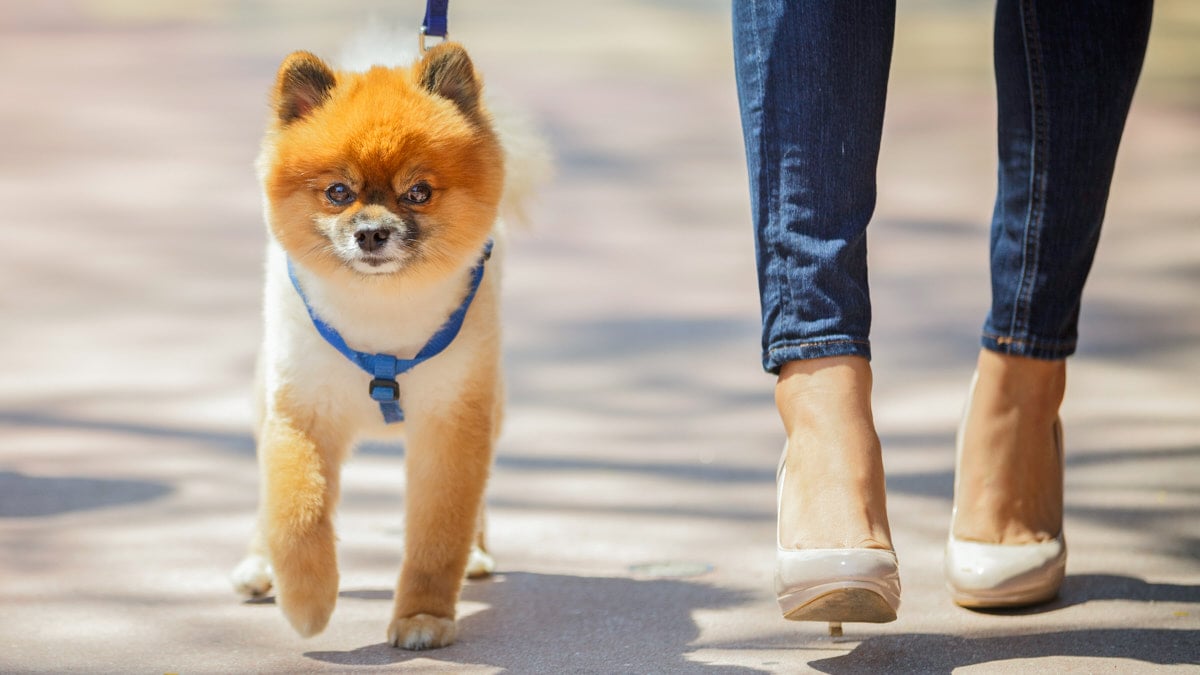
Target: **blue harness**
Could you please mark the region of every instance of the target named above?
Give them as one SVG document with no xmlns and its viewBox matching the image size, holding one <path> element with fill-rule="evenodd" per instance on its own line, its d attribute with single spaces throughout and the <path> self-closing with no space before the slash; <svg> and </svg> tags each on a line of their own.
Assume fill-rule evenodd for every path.
<svg viewBox="0 0 1200 675">
<path fill-rule="evenodd" d="M 288 273 L 294 287 L 302 300 L 314 326 L 322 338 L 353 363 L 372 376 L 368 390 L 372 399 L 378 402 L 384 419 L 389 424 L 405 421 L 404 413 L 399 403 L 399 385 L 395 378 L 440 353 L 451 344 L 460 331 L 466 314 L 482 281 L 486 261 L 490 258 L 493 242 L 489 240 L 479 261 L 472 271 L 470 287 L 461 304 L 415 356 L 411 359 L 401 359 L 389 354 L 360 352 L 349 347 L 338 331 L 319 317 L 313 309 L 297 278 L 292 261 L 288 258 Z"/>
</svg>

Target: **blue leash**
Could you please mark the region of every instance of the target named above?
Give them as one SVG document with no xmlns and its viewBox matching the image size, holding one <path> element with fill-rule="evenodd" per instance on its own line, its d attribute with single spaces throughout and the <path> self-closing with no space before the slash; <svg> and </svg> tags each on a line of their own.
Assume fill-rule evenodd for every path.
<svg viewBox="0 0 1200 675">
<path fill-rule="evenodd" d="M 425 36 L 434 36 L 444 40 L 448 39 L 448 0 L 427 0 L 425 16 L 421 27 L 419 40 L 421 53 L 425 52 Z"/>
<path fill-rule="evenodd" d="M 399 404 L 399 386 L 395 378 L 440 353 L 451 344 L 460 331 L 466 314 L 482 281 L 486 261 L 490 258 L 493 242 L 489 240 L 479 261 L 472 271 L 471 285 L 461 304 L 415 356 L 411 359 L 400 359 L 389 354 L 360 352 L 349 347 L 338 331 L 316 315 L 296 276 L 292 260 L 288 257 L 288 273 L 294 287 L 301 298 L 315 327 L 322 338 L 348 359 L 372 376 L 368 390 L 372 399 L 378 402 L 385 422 L 389 424 L 405 421 L 404 413 Z"/>
</svg>

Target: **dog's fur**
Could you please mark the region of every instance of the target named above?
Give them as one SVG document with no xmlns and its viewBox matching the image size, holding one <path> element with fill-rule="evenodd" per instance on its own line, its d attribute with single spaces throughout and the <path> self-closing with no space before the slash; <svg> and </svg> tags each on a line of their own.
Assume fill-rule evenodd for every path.
<svg viewBox="0 0 1200 675">
<path fill-rule="evenodd" d="M 538 171 L 537 143 L 504 143 L 483 98 L 481 81 L 462 46 L 444 42 L 408 66 L 375 66 L 360 72 L 333 69 L 311 53 L 295 52 L 282 63 L 272 94 L 272 114 L 258 163 L 269 234 L 265 289 L 265 332 L 258 365 L 256 431 L 261 480 L 258 530 L 248 555 L 234 571 L 234 585 L 244 593 L 261 596 L 274 586 L 278 605 L 297 632 L 308 637 L 325 629 L 337 599 L 338 580 L 333 519 L 338 498 L 340 465 L 361 437 L 392 437 L 404 427 L 407 478 L 405 550 L 388 637 L 393 645 L 415 650 L 444 646 L 455 640 L 455 608 L 464 574 L 485 575 L 493 568 L 483 544 L 483 495 L 504 405 L 500 361 L 498 288 L 504 244 L 499 212 L 520 197 L 511 186 L 526 186 Z M 320 338 L 286 272 L 289 257 L 314 310 L 356 350 L 412 358 L 460 304 L 489 237 L 496 245 L 458 337 L 444 352 L 398 378 L 406 422 L 388 426 L 368 392 L 369 376 Z M 377 232 L 388 235 L 375 251 L 358 243 Z"/>
</svg>

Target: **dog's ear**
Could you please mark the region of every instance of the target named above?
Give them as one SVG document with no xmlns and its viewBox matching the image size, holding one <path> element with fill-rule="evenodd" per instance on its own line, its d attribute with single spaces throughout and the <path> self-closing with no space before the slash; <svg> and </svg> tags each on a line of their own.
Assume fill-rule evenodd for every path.
<svg viewBox="0 0 1200 675">
<path fill-rule="evenodd" d="M 285 59 L 278 72 L 275 90 L 275 111 L 280 122 L 285 125 L 307 116 L 325 102 L 336 83 L 334 73 L 322 60 L 309 52 L 298 51 L 291 54 Z"/>
<path fill-rule="evenodd" d="M 450 100 L 468 117 L 474 118 L 478 112 L 482 87 L 475 73 L 473 65 L 464 48 L 458 43 L 447 42 L 438 45 L 428 50 L 417 68 L 417 79 L 421 86 L 430 93 Z"/>
</svg>

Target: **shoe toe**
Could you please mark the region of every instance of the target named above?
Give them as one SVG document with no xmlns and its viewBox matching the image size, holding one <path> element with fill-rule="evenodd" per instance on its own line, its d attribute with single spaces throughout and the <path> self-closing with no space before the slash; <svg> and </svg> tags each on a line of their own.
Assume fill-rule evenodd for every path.
<svg viewBox="0 0 1200 675">
<path fill-rule="evenodd" d="M 1055 596 L 1064 576 L 1066 552 L 1064 541 L 1061 536 L 1051 541 L 1024 545 L 1002 545 L 949 539 L 946 550 L 945 571 L 947 582 L 957 604 L 968 607 L 999 607 L 1035 604 Z"/>
</svg>

